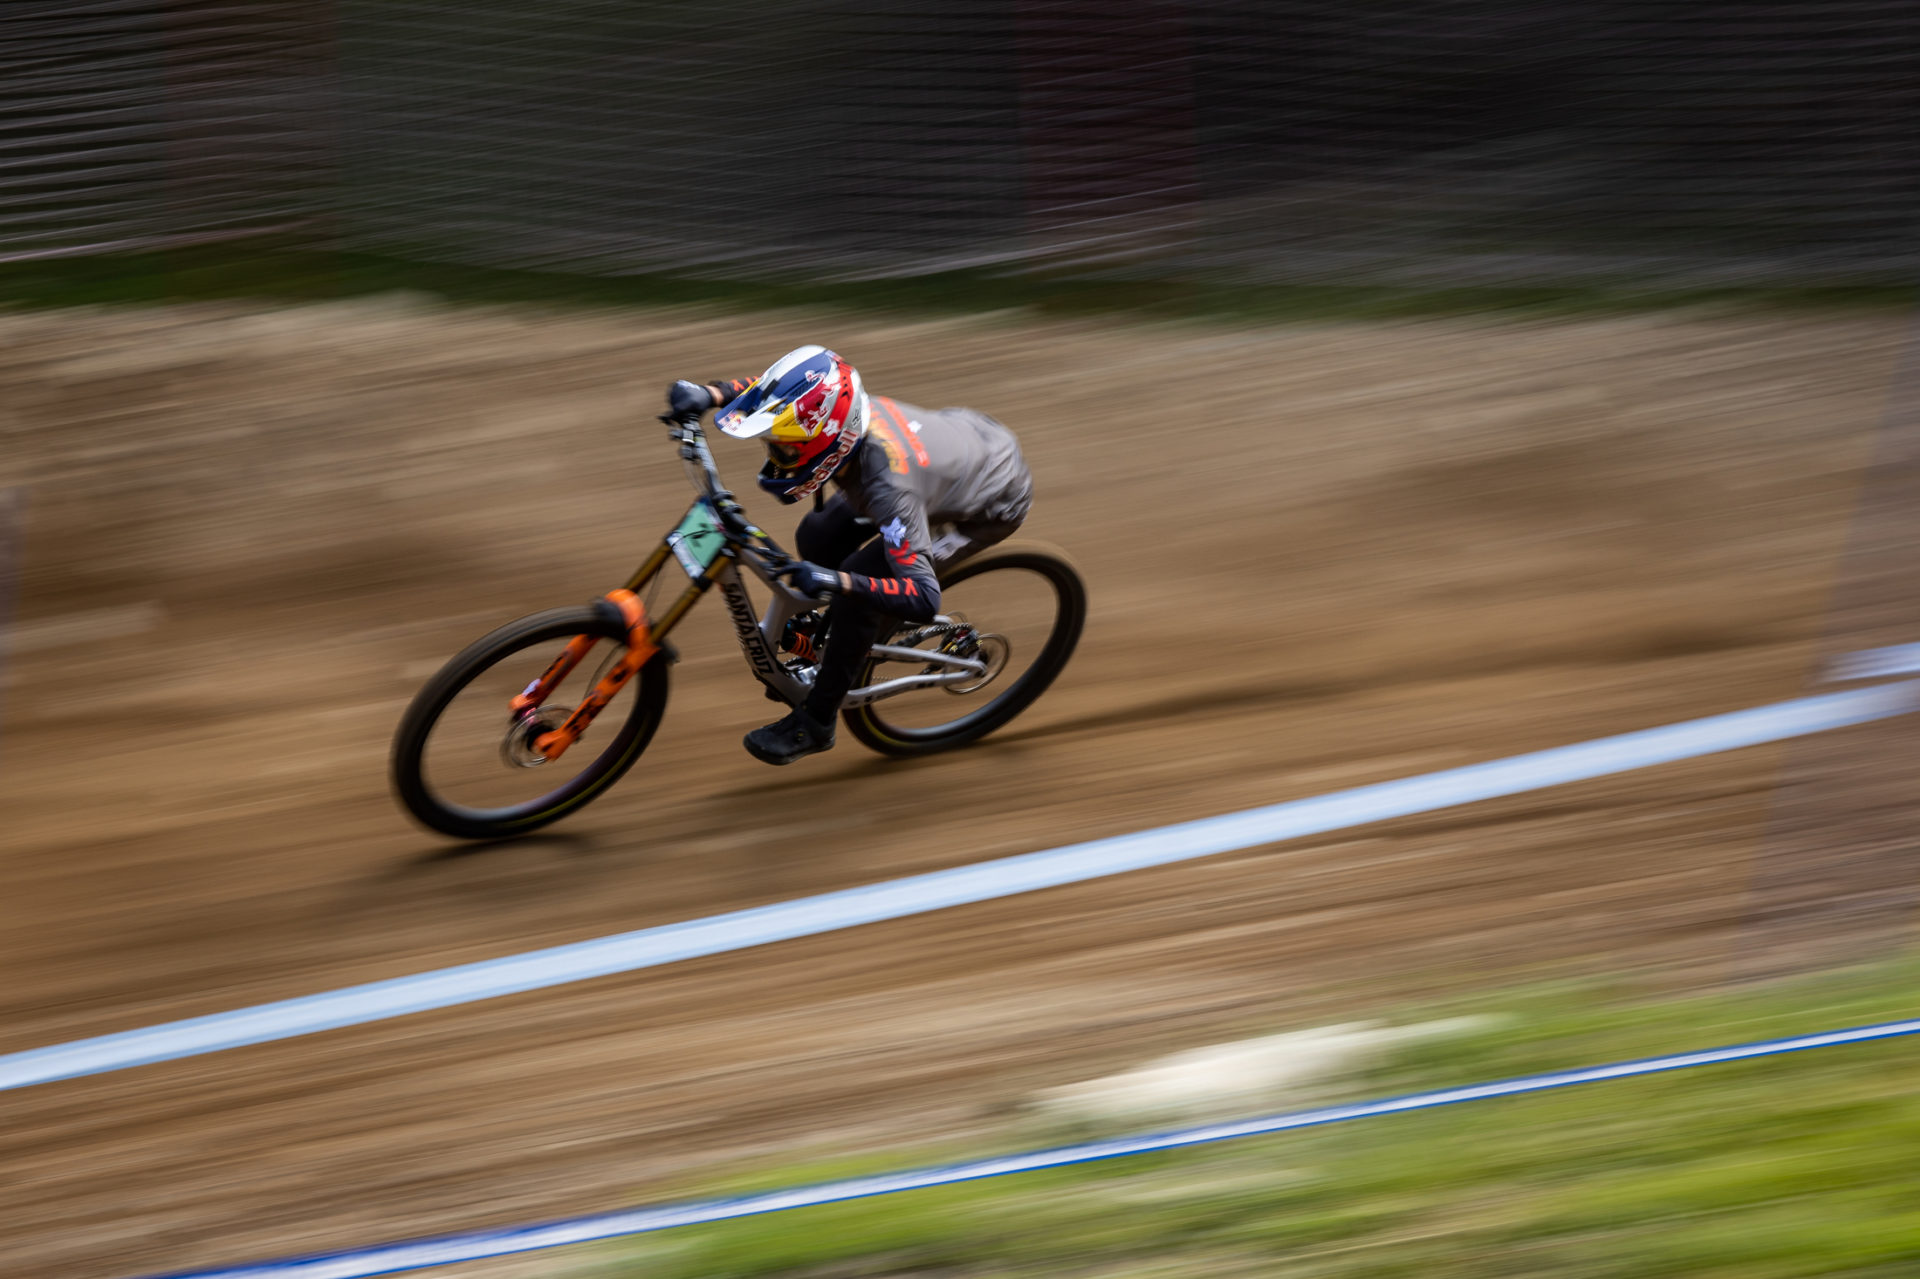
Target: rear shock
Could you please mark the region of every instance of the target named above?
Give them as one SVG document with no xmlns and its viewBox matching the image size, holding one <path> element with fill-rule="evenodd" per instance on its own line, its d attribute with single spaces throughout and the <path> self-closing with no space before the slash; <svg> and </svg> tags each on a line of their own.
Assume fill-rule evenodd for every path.
<svg viewBox="0 0 1920 1279">
<path fill-rule="evenodd" d="M 818 612 L 808 612 L 787 620 L 779 645 L 781 651 L 793 654 L 804 662 L 818 663 L 821 646 L 817 637 L 822 618 Z"/>
</svg>

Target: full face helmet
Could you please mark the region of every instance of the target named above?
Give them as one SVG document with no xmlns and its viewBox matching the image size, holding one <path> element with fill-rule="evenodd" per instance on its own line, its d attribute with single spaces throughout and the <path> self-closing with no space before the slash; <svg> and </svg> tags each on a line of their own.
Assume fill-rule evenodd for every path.
<svg viewBox="0 0 1920 1279">
<path fill-rule="evenodd" d="M 762 488 L 789 504 L 813 494 L 845 463 L 867 431 L 869 403 L 856 370 L 835 353 L 819 346 L 803 346 L 778 359 L 748 390 L 722 409 L 715 420 L 725 434 L 738 438 L 764 437 L 770 458 L 757 477 Z"/>
</svg>

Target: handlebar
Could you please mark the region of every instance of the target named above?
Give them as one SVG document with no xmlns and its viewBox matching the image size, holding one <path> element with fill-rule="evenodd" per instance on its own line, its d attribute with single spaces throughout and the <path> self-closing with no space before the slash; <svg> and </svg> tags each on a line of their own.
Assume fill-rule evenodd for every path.
<svg viewBox="0 0 1920 1279">
<path fill-rule="evenodd" d="M 736 546 L 757 556 L 775 569 L 797 562 L 772 542 L 747 516 L 745 510 L 722 481 L 698 417 L 677 417 L 666 413 L 660 419 L 671 424 L 670 436 L 680 444 L 680 455 L 698 489 L 710 502 L 723 529 Z"/>
</svg>

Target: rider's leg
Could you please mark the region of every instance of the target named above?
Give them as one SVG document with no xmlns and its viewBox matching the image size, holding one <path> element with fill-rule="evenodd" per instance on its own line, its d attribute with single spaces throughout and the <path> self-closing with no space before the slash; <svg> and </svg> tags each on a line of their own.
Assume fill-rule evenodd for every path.
<svg viewBox="0 0 1920 1279">
<path fill-rule="evenodd" d="M 786 764 L 834 746 L 836 714 L 883 622 L 880 616 L 858 600 L 843 596 L 827 612 L 832 621 L 807 699 L 780 720 L 748 733 L 743 741 L 748 752 L 767 764 Z M 850 571 L 861 571 L 865 555 L 862 551 L 849 558 Z M 875 543 L 875 563 L 865 566 L 868 571 L 885 571 Z"/>
<path fill-rule="evenodd" d="M 836 711 L 879 627 L 879 619 L 851 616 L 866 611 L 846 600 L 827 610 L 814 639 L 825 646 L 807 702 L 777 721 L 745 735 L 746 750 L 764 762 L 781 765 L 830 748 L 834 744 Z M 842 495 L 835 494 L 821 509 L 807 513 L 795 530 L 795 548 L 802 558 L 826 567 L 847 567 L 870 573 L 886 572 L 883 561 L 860 568 L 856 562 L 861 546 L 876 537 L 872 523 L 860 520 Z M 838 659 L 846 668 L 845 674 L 832 674 L 836 642 L 841 651 Z M 837 691 L 825 696 L 820 691 L 822 678 Z M 853 632 L 850 640 L 835 642 L 841 632 Z M 784 700 L 769 687 L 767 694 L 771 700 Z"/>
<path fill-rule="evenodd" d="M 831 624 L 812 687 L 804 703 L 784 718 L 746 735 L 746 749 L 764 762 L 783 765 L 833 746 L 836 716 L 873 643 L 891 620 L 859 599 L 843 596 L 826 613 Z M 930 549 L 939 567 L 947 567 L 1007 538 L 1020 526 L 1020 519 L 968 523 L 942 532 Z M 869 576 L 891 575 L 880 541 L 867 542 L 840 561 L 837 567 Z M 835 519 L 831 525 L 824 520 L 814 528 L 814 549 L 832 549 L 824 540 L 838 534 L 852 521 Z M 808 544 L 797 534 L 796 545 L 806 555 Z M 834 502 L 824 511 L 809 514 L 808 521 L 832 511 Z M 830 562 L 807 554 L 816 564 Z"/>
<path fill-rule="evenodd" d="M 978 521 L 948 526 L 937 531 L 928 549 L 937 570 L 944 570 L 1008 538 L 1021 527 L 1022 519 Z"/>
<path fill-rule="evenodd" d="M 884 622 L 883 616 L 857 597 L 841 596 L 828 611 L 831 624 L 812 688 L 803 706 L 817 723 L 831 724 Z M 841 565 L 846 571 L 871 576 L 890 576 L 882 545 L 875 540 L 854 553 Z"/>
<path fill-rule="evenodd" d="M 805 708 L 816 722 L 830 725 L 858 674 L 866 656 L 888 619 L 858 599 L 843 596 L 827 611 L 832 624 Z M 974 522 L 955 526 L 937 535 L 930 550 L 937 565 L 944 569 L 1005 539 L 1021 526 L 1017 521 Z M 842 565 L 847 571 L 876 576 L 889 573 L 880 542 L 866 544 Z"/>
<path fill-rule="evenodd" d="M 795 529 L 795 548 L 801 558 L 831 568 L 836 568 L 875 533 L 871 522 L 859 519 L 842 494 L 835 494 L 817 510 L 808 510 Z M 814 653 L 824 648 L 832 619 L 832 609 L 811 618 L 809 634 Z M 768 684 L 763 692 L 769 701 L 785 704 L 785 698 Z"/>
<path fill-rule="evenodd" d="M 840 568 L 848 557 L 876 533 L 871 523 L 859 519 L 843 495 L 835 494 L 819 511 L 808 511 L 795 530 L 795 548 L 801 558 L 829 568 Z"/>
<path fill-rule="evenodd" d="M 795 545 L 800 557 L 827 568 L 841 568 L 863 544 L 875 537 L 875 530 L 871 522 L 857 516 L 843 494 L 835 494 L 818 511 L 809 511 L 796 528 Z M 823 649 L 830 633 L 835 610 L 827 609 L 813 635 L 815 645 Z M 779 701 L 778 696 L 769 691 L 769 697 Z"/>
</svg>

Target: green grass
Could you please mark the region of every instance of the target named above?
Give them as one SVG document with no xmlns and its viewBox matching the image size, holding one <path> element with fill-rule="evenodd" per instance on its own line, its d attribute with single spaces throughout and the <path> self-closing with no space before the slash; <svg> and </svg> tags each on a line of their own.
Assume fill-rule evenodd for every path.
<svg viewBox="0 0 1920 1279">
<path fill-rule="evenodd" d="M 1920 1275 L 1920 1041 L 1903 1038 L 1340 1124 L 1171 1154 L 1137 1157 L 671 1231 L 552 1260 L 554 1275 L 617 1279 L 983 1275 L 1284 1275 L 1368 1279 L 1516 1276 L 1754 1279 L 1833 1274 Z M 1502 1028 L 1409 1051 L 1345 1090 L 1359 1098 L 1908 1017 L 1920 1008 L 1920 965 L 1904 962 L 1788 986 L 1651 1002 L 1622 999 L 1592 988 L 1537 989 L 1491 996 L 1473 1007 L 1514 1015 Z M 743 1193 L 986 1153 L 976 1148 L 881 1152 L 829 1163 L 767 1169 L 685 1188 L 688 1194 Z M 1007 1131 L 996 1150 L 1046 1143 L 1047 1133 Z M 1455 1007 L 1392 1010 L 1396 1020 L 1462 1012 Z"/>
<path fill-rule="evenodd" d="M 723 282 L 655 274 L 608 277 L 444 265 L 398 257 L 313 251 L 296 245 L 250 242 L 245 246 L 207 246 L 162 252 L 64 258 L 0 264 L 0 305 L 43 307 L 244 299 L 304 301 L 346 298 L 402 290 L 431 294 L 454 303 L 529 303 L 564 306 L 654 306 L 696 304 L 749 311 L 806 305 L 858 312 L 963 313 L 1019 309 L 1045 315 L 1217 320 L 1236 323 L 1332 319 L 1385 319 L 1464 314 L 1575 315 L 1701 304 L 1776 309 L 1888 308 L 1912 306 L 1920 294 L 1911 288 L 1859 286 L 1697 289 L 1628 281 L 1605 287 L 1584 284 L 1416 289 L 1360 286 L 1252 286 L 1218 282 L 1098 280 L 1042 273 L 1014 275 L 962 272 L 863 282 Z"/>
</svg>

